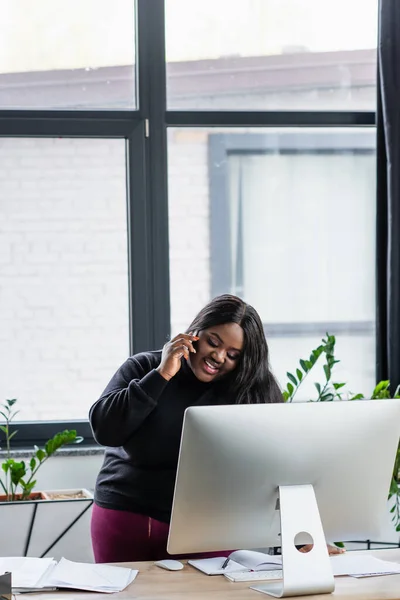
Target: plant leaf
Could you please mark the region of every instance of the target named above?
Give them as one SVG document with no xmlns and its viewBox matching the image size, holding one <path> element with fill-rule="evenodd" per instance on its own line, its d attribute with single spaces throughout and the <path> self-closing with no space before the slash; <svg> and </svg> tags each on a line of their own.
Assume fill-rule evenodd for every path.
<svg viewBox="0 0 400 600">
<path fill-rule="evenodd" d="M 12 466 L 10 470 L 12 483 L 16 486 L 19 485 L 20 481 L 26 474 L 26 469 L 24 461 L 20 461 L 22 462 L 15 462 Z"/>
<path fill-rule="evenodd" d="M 389 491 L 389 497 L 395 495 L 396 497 L 399 492 L 399 488 L 396 480 L 392 476 L 392 478 Z"/>
<path fill-rule="evenodd" d="M 308 368 L 305 360 L 301 359 L 299 362 L 300 365 L 304 372 L 307 373 L 309 369 Z"/>
<path fill-rule="evenodd" d="M 364 397 L 365 396 L 361 393 L 359 393 L 354 396 L 348 399 L 350 400 L 354 400 L 363 399 Z"/>
<path fill-rule="evenodd" d="M 347 384 L 345 383 L 333 383 L 333 386 L 335 390 L 337 390 L 345 386 Z"/>
<path fill-rule="evenodd" d="M 324 370 L 324 371 L 327 381 L 330 379 L 331 375 L 331 370 L 329 366 L 329 365 L 326 364 L 323 366 Z"/>
<path fill-rule="evenodd" d="M 15 463 L 15 460 L 13 459 L 8 459 L 4 461 L 1 466 L 4 472 L 6 473 L 12 468 Z"/>
<path fill-rule="evenodd" d="M 45 450 L 48 456 L 50 456 L 61 447 L 66 444 L 72 443 L 76 440 L 77 434 L 76 430 L 65 430 L 58 433 L 51 439 L 45 444 Z"/>
<path fill-rule="evenodd" d="M 286 374 L 288 378 L 292 381 L 292 384 L 293 382 L 295 386 L 297 385 L 297 381 L 293 374 L 292 374 L 288 372 Z"/>
<path fill-rule="evenodd" d="M 36 458 L 40 461 L 38 462 L 42 462 L 43 460 L 46 456 L 46 452 L 43 450 L 39 448 L 38 448 L 35 454 L 36 454 Z"/>
</svg>

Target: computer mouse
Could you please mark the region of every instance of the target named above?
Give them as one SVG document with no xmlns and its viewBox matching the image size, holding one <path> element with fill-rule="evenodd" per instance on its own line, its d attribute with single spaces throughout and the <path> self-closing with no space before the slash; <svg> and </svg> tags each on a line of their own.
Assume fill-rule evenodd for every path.
<svg viewBox="0 0 400 600">
<path fill-rule="evenodd" d="M 183 569 L 183 565 L 180 561 L 171 559 L 165 559 L 157 561 L 154 564 L 157 566 L 167 570 L 175 571 Z"/>
</svg>

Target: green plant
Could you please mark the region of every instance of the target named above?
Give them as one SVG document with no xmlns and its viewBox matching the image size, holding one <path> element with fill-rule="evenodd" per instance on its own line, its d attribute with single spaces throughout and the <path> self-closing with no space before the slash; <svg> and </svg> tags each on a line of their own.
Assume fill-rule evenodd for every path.
<svg viewBox="0 0 400 600">
<path fill-rule="evenodd" d="M 300 359 L 299 363 L 299 367 L 296 368 L 295 373 L 287 372 L 288 381 L 283 392 L 284 401 L 288 402 L 292 402 L 301 385 L 304 381 L 321 356 L 323 356 L 325 361 L 323 368 L 325 380 L 321 383 L 314 383 L 316 391 L 316 397 L 307 399 L 310 401 L 328 401 L 341 400 L 345 399 L 344 395 L 346 383 L 333 382 L 332 377 L 333 367 L 340 361 L 335 358 L 335 347 L 336 337 L 327 333 L 321 344 L 312 351 L 308 359 Z M 391 509 L 392 519 L 397 531 L 400 531 L 400 492 L 399 488 L 400 480 L 400 442 L 399 444 L 393 470 L 388 499 L 394 498 L 394 504 Z M 384 399 L 392 397 L 390 390 L 390 380 L 384 380 L 377 384 L 369 398 L 376 399 Z M 346 396 L 347 400 L 354 400 L 361 399 L 365 397 L 362 393 L 355 394 L 348 392 Z M 400 383 L 393 394 L 393 398 L 400 398 Z"/>
<path fill-rule="evenodd" d="M 314 383 L 317 393 L 317 397 L 313 401 L 331 401 L 336 398 L 341 400 L 341 395 L 339 391 L 346 383 L 335 383 L 331 382 L 333 366 L 339 362 L 334 356 L 335 340 L 334 336 L 327 334 L 326 339 L 322 339 L 322 344 L 320 345 L 311 352 L 309 359 L 300 359 L 299 363 L 300 367 L 296 369 L 296 376 L 288 371 L 287 376 L 289 380 L 287 384 L 287 389 L 283 391 L 284 400 L 288 402 L 292 402 L 301 385 L 309 374 L 321 355 L 325 355 L 325 363 L 323 367 L 326 380 L 322 384 L 318 383 Z"/>
<path fill-rule="evenodd" d="M 399 489 L 400 481 L 400 444 L 399 444 L 396 455 L 389 493 L 389 499 L 394 498 L 394 504 L 391 510 L 392 516 L 392 520 L 396 527 L 396 531 L 400 531 L 400 493 Z M 390 380 L 384 380 L 379 382 L 375 388 L 371 397 L 375 399 L 383 399 L 391 397 L 390 388 Z M 395 398 L 400 398 L 400 383 L 396 389 L 393 396 Z"/>
<path fill-rule="evenodd" d="M 0 474 L 0 485 L 6 497 L 5 501 L 13 501 L 17 499 L 25 500 L 29 498 L 32 493 L 36 483 L 35 477 L 40 467 L 63 445 L 77 441 L 77 432 L 74 430 L 65 430 L 54 435 L 54 437 L 47 441 L 43 449 L 34 446 L 34 452 L 27 465 L 24 461 L 17 461 L 11 458 L 11 440 L 17 434 L 17 430 L 11 431 L 10 424 L 19 411 L 13 410 L 17 399 L 7 399 L 0 407 L 0 415 L 5 419 L 5 424 L 0 426 L 0 430 L 4 433 L 6 444 L 6 457 L 1 466 L 2 470 L 5 474 Z"/>
</svg>

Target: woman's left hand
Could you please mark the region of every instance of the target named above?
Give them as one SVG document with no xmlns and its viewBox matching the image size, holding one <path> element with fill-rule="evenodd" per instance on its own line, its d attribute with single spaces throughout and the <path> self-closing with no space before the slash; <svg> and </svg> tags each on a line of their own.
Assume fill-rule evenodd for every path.
<svg viewBox="0 0 400 600">
<path fill-rule="evenodd" d="M 330 556 L 344 553 L 346 551 L 345 548 L 342 548 L 328 544 L 327 545 L 328 553 Z M 313 548 L 313 544 L 308 544 L 304 546 L 299 550 L 299 551 L 303 553 L 307 553 Z"/>
</svg>

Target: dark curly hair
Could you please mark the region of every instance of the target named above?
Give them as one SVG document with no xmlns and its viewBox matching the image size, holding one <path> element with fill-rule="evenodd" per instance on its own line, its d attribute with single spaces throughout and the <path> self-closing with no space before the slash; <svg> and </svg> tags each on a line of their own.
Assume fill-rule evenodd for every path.
<svg viewBox="0 0 400 600">
<path fill-rule="evenodd" d="M 218 325 L 230 323 L 237 323 L 242 327 L 244 334 L 244 345 L 238 365 L 232 373 L 228 376 L 229 380 L 228 391 L 233 397 L 237 404 L 272 403 L 282 402 L 283 398 L 277 382 L 270 369 L 269 362 L 269 351 L 261 320 L 256 310 L 237 296 L 226 294 L 217 297 L 212 300 L 199 312 L 190 325 L 186 332 L 199 331 Z"/>
</svg>

